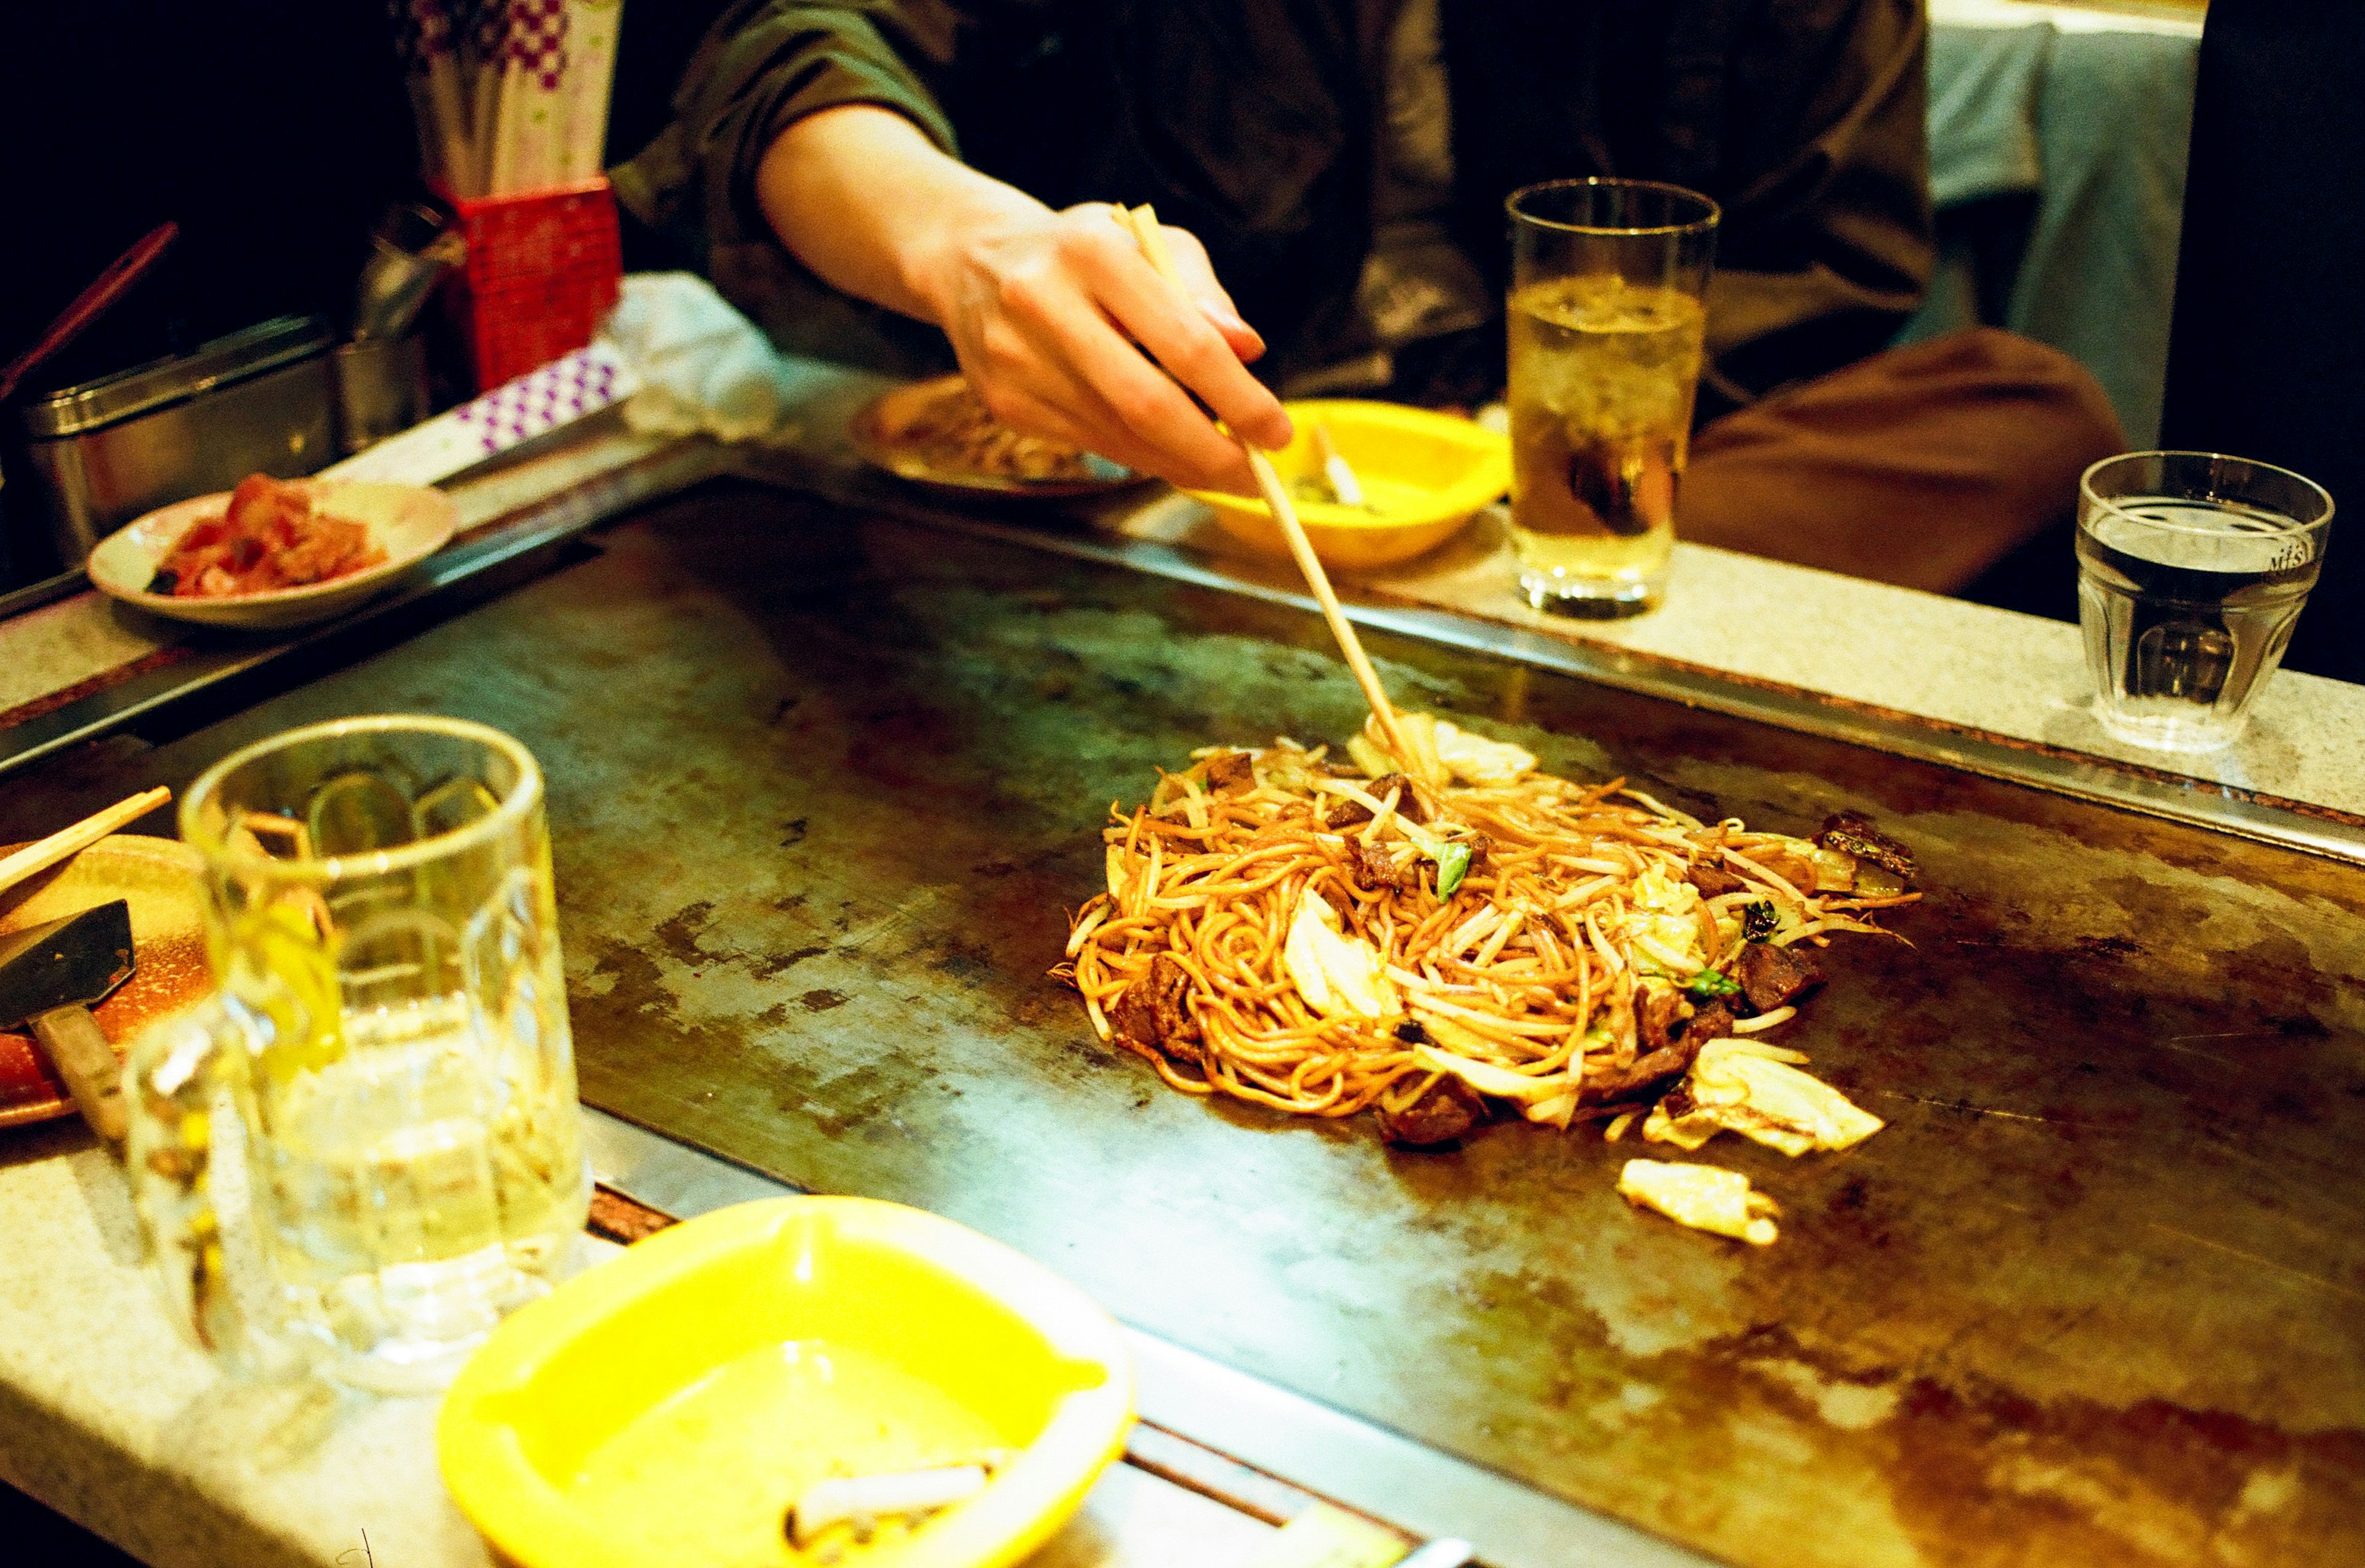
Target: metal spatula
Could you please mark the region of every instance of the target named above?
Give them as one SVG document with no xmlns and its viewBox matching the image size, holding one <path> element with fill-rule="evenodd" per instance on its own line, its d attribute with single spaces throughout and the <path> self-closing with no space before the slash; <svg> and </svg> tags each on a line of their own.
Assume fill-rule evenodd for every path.
<svg viewBox="0 0 2365 1568">
<path fill-rule="evenodd" d="M 0 936 L 0 1026 L 28 1026 L 50 1058 L 88 1126 L 110 1145 L 120 1145 L 129 1128 L 117 1057 L 88 1009 L 103 1000 L 135 971 L 134 946 L 127 901 L 118 900 L 53 922 Z"/>
</svg>

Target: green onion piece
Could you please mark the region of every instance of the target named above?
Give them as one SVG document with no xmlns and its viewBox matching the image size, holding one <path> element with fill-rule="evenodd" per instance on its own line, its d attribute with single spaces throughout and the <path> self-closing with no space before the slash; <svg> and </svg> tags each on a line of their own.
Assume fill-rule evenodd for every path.
<svg viewBox="0 0 2365 1568">
<path fill-rule="evenodd" d="M 1727 996 L 1740 994 L 1742 987 L 1728 976 L 1712 969 L 1706 969 L 1696 974 L 1684 982 L 1683 989 L 1697 997 Z"/>
<path fill-rule="evenodd" d="M 1472 850 L 1465 843 L 1440 843 L 1433 853 L 1438 868 L 1438 896 L 1442 899 L 1451 897 L 1461 884 L 1469 868 Z"/>
</svg>

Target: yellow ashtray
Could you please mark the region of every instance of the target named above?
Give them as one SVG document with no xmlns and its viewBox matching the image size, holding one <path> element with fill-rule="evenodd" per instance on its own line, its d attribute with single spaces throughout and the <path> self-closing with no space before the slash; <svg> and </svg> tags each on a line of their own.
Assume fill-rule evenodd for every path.
<svg viewBox="0 0 2365 1568">
<path fill-rule="evenodd" d="M 1328 566 L 1348 570 L 1377 567 L 1403 562 L 1439 545 L 1508 489 L 1509 479 L 1508 441 L 1463 418 L 1403 405 L 1362 400 L 1307 400 L 1284 403 L 1296 429 L 1291 444 L 1270 454 L 1317 556 Z M 1287 560 L 1288 545 L 1262 499 L 1193 490 L 1227 532 L 1257 553 Z M 1339 454 L 1355 472 L 1373 510 L 1297 494 L 1310 485 L 1326 487 L 1313 428 L 1325 424 Z"/>
<path fill-rule="evenodd" d="M 1073 1513 L 1102 1470 L 1120 1452 L 1132 1419 L 1132 1376 L 1116 1325 L 1082 1292 L 1016 1252 L 944 1218 L 889 1203 L 802 1196 L 736 1205 L 661 1231 L 514 1315 L 465 1366 L 446 1397 L 436 1431 L 443 1476 L 461 1509 L 503 1558 L 524 1568 L 678 1568 L 678 1564 L 792 1565 L 830 1561 L 869 1568 L 993 1568 L 1016 1562 L 1048 1540 Z M 923 1520 L 881 1520 L 866 1543 L 835 1538 L 800 1551 L 783 1530 L 787 1510 L 818 1482 L 981 1462 L 993 1466 L 984 1490 Z"/>
</svg>

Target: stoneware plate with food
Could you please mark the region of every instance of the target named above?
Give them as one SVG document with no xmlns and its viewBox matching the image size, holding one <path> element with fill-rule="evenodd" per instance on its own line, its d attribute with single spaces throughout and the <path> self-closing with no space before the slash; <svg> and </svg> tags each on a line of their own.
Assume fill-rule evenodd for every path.
<svg viewBox="0 0 2365 1568">
<path fill-rule="evenodd" d="M 953 375 L 901 386 L 877 398 L 857 414 L 849 429 L 853 444 L 862 459 L 905 480 L 958 491 L 1047 498 L 1097 494 L 1140 483 L 1143 476 L 1109 460 L 1063 443 L 1017 432 L 993 420 L 963 376 Z"/>
<path fill-rule="evenodd" d="M 457 526 L 457 510 L 449 496 L 424 487 L 358 481 L 305 480 L 273 486 L 276 493 L 300 497 L 321 523 L 359 525 L 364 535 L 331 574 L 293 587 L 244 587 L 264 573 L 226 574 L 217 584 L 226 591 L 197 594 L 170 591 L 184 585 L 160 573 L 192 530 L 225 520 L 234 492 L 196 497 L 150 512 L 99 543 L 86 564 L 93 586 L 118 601 L 161 616 L 195 623 L 255 630 L 286 629 L 335 618 L 393 587 L 406 572 L 450 541 Z M 317 573 L 322 563 L 297 557 L 294 575 Z"/>
<path fill-rule="evenodd" d="M 196 852 L 174 839 L 118 834 L 101 840 L 63 863 L 0 894 L 0 935 L 50 921 L 118 899 L 128 900 L 135 947 L 136 972 L 92 1011 L 102 1032 L 119 1055 L 145 1025 L 195 1006 L 216 989 L 206 949 L 201 861 Z M 28 1034 L 0 1029 L 0 1127 L 70 1116 L 76 1113 L 65 1087 Z M 0 856 L 18 846 L 0 845 Z"/>
</svg>

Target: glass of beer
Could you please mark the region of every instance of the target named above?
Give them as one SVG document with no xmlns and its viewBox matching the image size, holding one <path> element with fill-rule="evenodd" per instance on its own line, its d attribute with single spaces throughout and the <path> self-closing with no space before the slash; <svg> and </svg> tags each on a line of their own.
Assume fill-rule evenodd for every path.
<svg viewBox="0 0 2365 1568">
<path fill-rule="evenodd" d="M 548 1291 L 583 1224 L 590 1193 L 559 950 L 541 771 L 525 747 L 487 726 L 438 717 L 378 716 L 302 727 L 239 751 L 204 773 L 183 801 L 179 828 L 206 861 L 208 942 L 220 994 L 137 1039 L 126 1067 L 135 1204 L 165 1292 L 194 1338 L 243 1375 L 271 1379 L 318 1372 L 375 1390 L 439 1387 L 509 1310 Z"/>
<path fill-rule="evenodd" d="M 1653 609 L 1663 590 L 1672 549 L 1676 487 L 1685 464 L 1705 334 L 1705 299 L 1720 210 L 1710 199 L 1678 186 L 1631 180 L 1579 179 L 1529 185 L 1509 196 L 1513 268 L 1508 312 L 1508 396 L 1513 451 L 1512 529 L 1522 592 L 1536 609 L 1594 618 L 1617 618 Z"/>
<path fill-rule="evenodd" d="M 2225 746 L 2241 735 L 2255 697 L 2277 666 L 2321 566 L 2335 509 L 2323 487 L 2289 470 L 2235 457 L 2200 453 L 2145 452 L 2103 460 L 2087 470 L 2080 482 L 2077 539 L 2081 626 L 2088 666 L 2096 689 L 2095 715 L 2105 731 L 2122 741 L 2167 751 L 2196 751 Z"/>
</svg>

